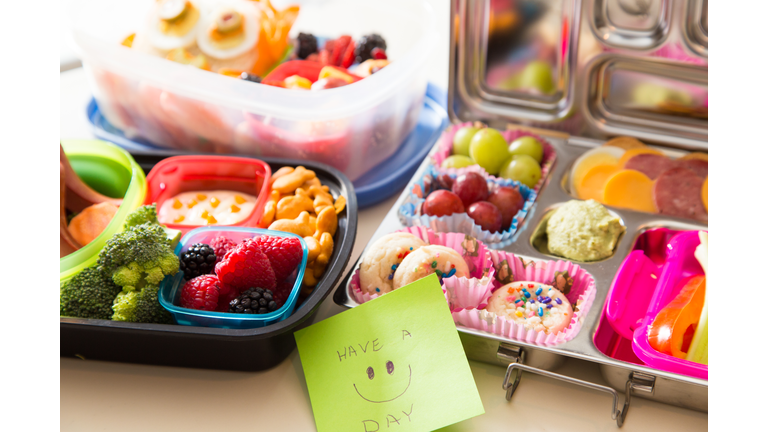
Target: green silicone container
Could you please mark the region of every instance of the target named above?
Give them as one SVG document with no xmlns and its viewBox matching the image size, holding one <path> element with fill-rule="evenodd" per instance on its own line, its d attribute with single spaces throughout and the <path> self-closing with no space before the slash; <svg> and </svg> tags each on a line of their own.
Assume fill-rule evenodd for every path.
<svg viewBox="0 0 768 432">
<path fill-rule="evenodd" d="M 85 268 L 95 264 L 99 253 L 106 243 L 113 235 L 121 230 L 127 215 L 140 206 L 144 201 L 147 189 L 145 173 L 129 153 L 115 145 L 99 140 L 62 140 L 61 144 L 73 168 L 85 183 L 100 193 L 112 197 L 123 197 L 123 201 L 113 219 L 101 235 L 82 248 L 60 259 L 60 285 Z"/>
</svg>

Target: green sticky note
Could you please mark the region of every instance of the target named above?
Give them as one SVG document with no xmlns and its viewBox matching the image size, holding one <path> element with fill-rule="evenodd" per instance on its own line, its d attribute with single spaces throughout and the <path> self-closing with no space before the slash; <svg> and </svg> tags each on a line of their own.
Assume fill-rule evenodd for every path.
<svg viewBox="0 0 768 432">
<path fill-rule="evenodd" d="M 426 431 L 440 428 L 485 413 L 454 323 L 437 277 L 433 274 L 425 278 L 299 331 L 295 335 L 318 431 L 390 432 Z"/>
</svg>

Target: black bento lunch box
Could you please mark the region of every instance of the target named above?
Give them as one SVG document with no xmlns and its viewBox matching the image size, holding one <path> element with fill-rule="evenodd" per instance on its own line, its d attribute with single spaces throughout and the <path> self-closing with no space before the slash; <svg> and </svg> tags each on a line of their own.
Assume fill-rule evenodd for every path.
<svg viewBox="0 0 768 432">
<path fill-rule="evenodd" d="M 313 323 L 320 305 L 339 281 L 352 253 L 357 229 L 357 201 L 352 184 L 346 176 L 336 169 L 321 163 L 270 158 L 261 158 L 274 172 L 281 167 L 302 165 L 314 171 L 323 185 L 327 185 L 334 196 L 343 195 L 347 200 L 346 209 L 339 215 L 333 253 L 326 271 L 311 294 L 298 305 L 292 315 L 284 320 L 264 327 L 251 329 L 225 329 L 178 325 L 148 324 L 64 317 L 60 317 L 60 356 L 64 357 L 172 366 L 247 371 L 257 371 L 270 368 L 284 360 L 295 347 L 294 332 Z M 164 152 L 131 152 L 132 156 L 146 173 L 159 161 L 181 153 Z"/>
</svg>

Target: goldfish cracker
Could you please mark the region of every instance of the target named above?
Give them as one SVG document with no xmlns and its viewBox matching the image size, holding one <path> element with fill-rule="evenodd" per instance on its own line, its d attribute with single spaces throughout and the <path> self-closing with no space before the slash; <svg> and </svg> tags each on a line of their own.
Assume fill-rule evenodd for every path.
<svg viewBox="0 0 768 432">
<path fill-rule="evenodd" d="M 310 266 L 308 265 L 307 269 L 305 271 L 302 282 L 305 286 L 309 287 L 313 287 L 317 285 L 318 281 L 318 279 L 314 277 L 314 272 Z M 311 290 L 308 290 L 308 293 L 311 293 Z"/>
<path fill-rule="evenodd" d="M 621 170 L 609 178 L 606 182 L 602 202 L 605 204 L 645 212 L 656 213 L 657 210 L 653 196 L 654 181 L 641 172 L 633 170 Z"/>
<path fill-rule="evenodd" d="M 302 237 L 312 236 L 314 233 L 311 226 L 309 213 L 305 211 L 300 213 L 300 215 L 294 219 L 288 219 L 276 220 L 269 225 L 268 229 L 273 230 L 293 233 Z"/>
<path fill-rule="evenodd" d="M 276 220 L 287 219 L 294 219 L 302 212 L 306 211 L 308 212 L 313 211 L 313 200 L 301 189 L 297 189 L 295 195 L 281 198 L 277 204 L 276 213 Z"/>
<path fill-rule="evenodd" d="M 701 197 L 705 208 L 708 212 L 708 176 L 707 179 L 706 177 L 702 186 Z"/>
<path fill-rule="evenodd" d="M 309 219 L 309 223 L 312 230 L 315 232 L 317 224 L 317 217 L 310 215 Z"/>
<path fill-rule="evenodd" d="M 332 236 L 335 234 L 338 223 L 338 219 L 334 207 L 330 206 L 323 209 L 317 217 L 316 229 L 313 236 L 318 239 L 320 239 L 323 233 L 328 233 Z"/>
<path fill-rule="evenodd" d="M 583 178 L 581 182 L 575 185 L 576 191 L 578 198 L 586 200 L 589 199 L 594 199 L 595 201 L 602 202 L 606 183 L 609 178 L 620 170 L 619 166 L 615 165 L 599 165 L 590 169 Z"/>
<path fill-rule="evenodd" d="M 317 177 L 315 177 L 307 181 L 298 188 L 303 189 L 309 192 L 309 191 L 312 186 L 316 186 L 321 187 L 322 185 L 320 181 Z"/>
<path fill-rule="evenodd" d="M 305 182 L 316 176 L 314 172 L 303 167 L 303 166 L 299 166 L 290 173 L 277 178 L 272 185 L 272 189 L 282 193 L 292 193 Z"/>
<path fill-rule="evenodd" d="M 623 156 L 619 159 L 618 166 L 621 168 L 623 168 L 628 160 L 637 155 L 642 154 L 654 154 L 662 156 L 666 156 L 662 152 L 646 147 L 641 148 L 633 148 L 626 150 Z"/>
<path fill-rule="evenodd" d="M 312 267 L 313 276 L 317 279 L 319 280 L 322 276 L 324 273 L 327 266 L 327 261 L 326 263 L 322 263 L 316 260 Z"/>
<path fill-rule="evenodd" d="M 338 216 L 344 209 L 346 204 L 346 199 L 341 194 L 337 199 L 334 205 L 335 210 Z"/>
<path fill-rule="evenodd" d="M 318 257 L 322 250 L 320 243 L 318 240 L 311 236 L 306 236 L 308 237 L 304 237 L 305 242 L 307 246 L 308 251 L 307 260 L 308 262 L 312 262 Z"/>
<path fill-rule="evenodd" d="M 333 240 L 332 235 L 326 232 L 321 235 L 318 243 L 320 250 L 318 256 L 317 254 L 316 262 L 326 264 L 329 262 L 332 255 L 334 244 Z"/>
<path fill-rule="evenodd" d="M 329 207 L 334 207 L 334 202 L 333 197 L 328 193 L 324 193 L 320 194 L 317 194 L 313 202 L 313 208 L 316 214 L 320 214 L 324 208 Z"/>
<path fill-rule="evenodd" d="M 276 213 L 276 205 L 275 201 L 270 200 L 265 204 L 264 211 L 261 221 L 260 225 L 263 227 L 267 227 L 274 222 Z"/>
<path fill-rule="evenodd" d="M 286 175 L 291 173 L 295 170 L 294 169 L 293 167 L 285 166 L 279 169 L 273 173 L 270 179 L 270 186 L 274 185 L 275 180 Z"/>
</svg>

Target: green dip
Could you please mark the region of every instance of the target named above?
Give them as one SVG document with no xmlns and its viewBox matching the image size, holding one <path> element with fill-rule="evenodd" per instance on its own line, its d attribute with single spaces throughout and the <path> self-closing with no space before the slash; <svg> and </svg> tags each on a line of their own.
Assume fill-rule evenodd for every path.
<svg viewBox="0 0 768 432">
<path fill-rule="evenodd" d="M 613 252 L 619 237 L 626 229 L 621 223 L 620 219 L 611 215 L 604 206 L 592 199 L 585 201 L 571 200 L 553 212 L 547 223 L 547 235 L 548 247 L 551 253 L 573 260 L 584 261 L 594 261 L 609 257 Z"/>
</svg>

